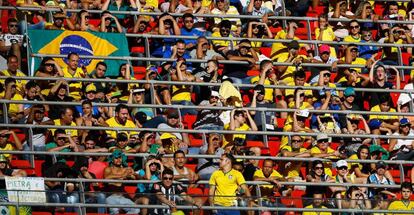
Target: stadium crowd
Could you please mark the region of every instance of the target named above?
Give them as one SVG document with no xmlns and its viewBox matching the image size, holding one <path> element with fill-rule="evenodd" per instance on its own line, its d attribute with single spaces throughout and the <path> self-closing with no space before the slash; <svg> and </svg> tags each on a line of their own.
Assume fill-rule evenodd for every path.
<svg viewBox="0 0 414 215">
<path fill-rule="evenodd" d="M 29 155 L 0 154 L 0 171 L 2 176 L 34 176 L 54 178 L 118 179 L 113 183 L 80 183 L 45 181 L 47 200 L 52 203 L 94 203 L 126 206 L 122 208 L 97 208 L 96 212 L 103 214 L 187 214 L 191 212 L 178 210 L 176 205 L 193 205 L 192 214 L 259 214 L 253 211 L 218 210 L 210 211 L 202 210 L 202 206 L 262 206 L 276 208 L 297 207 L 314 208 L 414 210 L 413 195 L 414 172 L 411 165 L 387 165 L 387 160 L 414 160 L 413 139 L 398 138 L 414 136 L 412 115 L 382 115 L 381 113 L 412 113 L 413 103 L 410 93 L 389 93 L 387 89 L 413 89 L 414 72 L 395 68 L 401 63 L 412 66 L 413 25 L 393 22 L 413 19 L 414 1 L 400 1 L 284 0 L 215 0 L 172 0 L 168 1 L 148 0 L 19 0 L 1 2 L 3 6 L 10 5 L 19 6 L 18 10 L 1 10 L 0 15 L 3 26 L 0 36 L 0 67 L 4 67 L 0 72 L 0 99 L 14 101 L 50 101 L 63 103 L 43 104 L 16 102 L 5 102 L 1 109 L 0 150 L 111 153 L 107 156 L 34 155 L 37 164 L 33 172 L 16 164 L 22 160 L 31 160 Z M 26 35 L 28 30 L 51 30 L 126 33 L 137 34 L 127 38 L 131 56 L 172 59 L 168 61 L 127 61 L 120 66 L 116 76 L 105 75 L 109 65 L 101 60 L 92 71 L 81 64 L 80 53 L 72 52 L 65 57 L 63 66 L 53 57 L 43 57 L 38 68 L 29 72 Z M 163 84 L 79 81 L 84 78 L 107 80 L 159 80 Z M 23 128 L 8 129 L 7 124 L 50 125 L 74 127 L 69 129 Z M 307 32 L 305 21 L 272 19 L 281 15 L 296 17 L 317 17 L 310 25 L 311 32 Z M 236 159 L 237 155 L 287 157 L 293 161 Z M 342 183 L 357 184 L 401 185 L 399 190 L 382 187 L 341 186 Z M 119 14 L 112 11 L 162 12 L 160 16 Z M 281 185 L 281 182 L 333 183 L 331 186 L 312 185 L 302 186 Z M 294 132 L 294 135 L 258 135 L 255 131 Z M 55 207 L 51 212 L 80 212 L 74 207 Z M 130 205 L 163 205 L 168 207 L 155 209 L 137 208 Z M 287 43 L 254 41 L 249 39 L 288 39 Z M 47 78 L 63 78 L 56 81 L 20 79 L 31 76 Z M 125 184 L 121 180 L 147 180 L 155 183 Z M 185 158 L 193 154 L 216 155 L 216 158 Z M 310 110 L 350 111 L 350 113 L 314 113 Z M 146 159 L 125 156 L 129 153 L 147 153 Z M 391 138 L 359 137 L 363 134 L 387 135 Z M 79 126 L 104 127 L 100 130 L 78 130 Z M 221 130 L 236 131 L 253 131 L 248 133 L 221 134 Z M 258 19 L 229 17 L 225 15 L 252 15 Z M 162 35 L 167 37 L 145 39 L 141 34 Z M 208 134 L 185 133 L 189 130 L 209 130 Z M 321 41 L 316 45 L 298 42 L 302 39 Z M 247 185 L 246 181 L 265 181 L 266 185 Z M 183 85 L 189 82 L 221 84 L 217 85 Z M 176 108 L 172 105 L 197 106 L 201 109 Z M 357 137 L 331 137 L 332 134 L 353 134 Z M 263 111 L 255 108 L 281 108 L 283 111 Z M 382 91 L 360 91 L 355 88 L 381 89 Z M 328 212 L 302 212 L 307 215 L 332 213 Z M 39 11 L 26 11 L 25 7 L 39 7 Z M 371 111 L 367 115 L 356 114 L 351 111 Z M 313 158 L 311 162 L 299 161 L 294 158 Z M 193 36 L 193 39 L 178 39 L 173 36 Z M 47 8 L 59 8 L 59 12 L 49 13 Z M 255 87 L 238 87 L 238 84 L 253 84 Z M 268 86 L 295 86 L 286 89 Z M 74 107 L 63 102 L 79 102 Z M 209 184 L 196 184 L 200 180 L 207 180 Z M 151 105 L 165 105 L 158 109 L 147 106 Z M 186 62 L 196 58 L 205 62 Z M 204 18 L 203 13 L 218 16 Z M 223 63 L 226 59 L 240 63 Z M 322 87 L 311 91 L 308 86 Z M 160 129 L 153 133 L 145 128 Z M 184 84 L 168 84 L 168 80 Z M 400 171 L 404 171 L 405 178 L 400 178 Z M 115 104 L 107 107 L 97 103 Z M 340 17 L 345 21 L 330 21 Z M 227 107 L 222 110 L 208 107 Z M 173 132 L 161 131 L 167 129 L 178 130 Z M 77 13 L 66 10 L 81 9 Z M 100 14 L 88 10 L 102 10 Z M 322 42 L 349 42 L 335 44 Z M 140 128 L 126 131 L 122 128 Z M 82 198 L 81 186 L 86 195 Z"/>
</svg>

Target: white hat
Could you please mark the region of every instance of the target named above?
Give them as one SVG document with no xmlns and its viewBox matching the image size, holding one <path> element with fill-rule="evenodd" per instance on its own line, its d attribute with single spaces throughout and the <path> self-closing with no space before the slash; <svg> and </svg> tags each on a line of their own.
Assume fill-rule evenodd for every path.
<svg viewBox="0 0 414 215">
<path fill-rule="evenodd" d="M 348 167 L 348 165 L 347 161 L 343 160 L 340 160 L 336 162 L 336 168 L 339 168 L 344 166 Z"/>
<path fill-rule="evenodd" d="M 331 140 L 326 133 L 319 133 L 316 138 L 316 139 L 313 143 L 314 146 L 318 144 L 317 143 L 321 140 L 328 140 L 329 143 Z"/>
<path fill-rule="evenodd" d="M 213 96 L 220 97 L 219 92 L 215 91 L 211 91 L 211 96 Z"/>
</svg>

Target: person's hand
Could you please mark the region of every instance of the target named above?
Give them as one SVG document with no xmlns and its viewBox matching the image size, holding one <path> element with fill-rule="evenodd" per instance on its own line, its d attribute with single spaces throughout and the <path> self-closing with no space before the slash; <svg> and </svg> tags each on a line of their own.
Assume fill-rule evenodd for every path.
<svg viewBox="0 0 414 215">
<path fill-rule="evenodd" d="M 250 65 L 253 65 L 257 62 L 252 58 L 247 58 L 247 62 L 248 61 Z"/>
<path fill-rule="evenodd" d="M 175 208 L 176 207 L 176 203 L 173 201 L 168 201 L 167 204 L 169 206 L 172 208 Z"/>
<path fill-rule="evenodd" d="M 341 153 L 337 150 L 335 151 L 334 152 L 334 156 L 339 157 L 340 157 Z"/>
<path fill-rule="evenodd" d="M 197 208 L 201 209 L 203 205 L 203 204 L 199 202 L 195 202 L 193 203 Z"/>
<path fill-rule="evenodd" d="M 294 22 L 290 22 L 289 25 L 289 29 L 297 29 L 298 27 L 298 25 Z"/>
</svg>

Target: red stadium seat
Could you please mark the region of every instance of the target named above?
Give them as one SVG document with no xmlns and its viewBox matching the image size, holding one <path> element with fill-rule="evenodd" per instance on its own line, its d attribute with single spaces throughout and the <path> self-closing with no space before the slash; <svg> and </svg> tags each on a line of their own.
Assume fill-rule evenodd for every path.
<svg viewBox="0 0 414 215">
<path fill-rule="evenodd" d="M 271 55 L 271 47 L 260 47 L 260 53 L 266 56 L 266 57 L 270 57 Z"/>
<path fill-rule="evenodd" d="M 248 140 L 246 142 L 246 147 L 250 148 L 251 147 L 255 147 L 264 148 L 264 143 L 262 141 L 258 141 Z"/>
<path fill-rule="evenodd" d="M 131 53 L 145 53 L 145 47 L 137 46 L 133 47 L 131 47 Z"/>
<path fill-rule="evenodd" d="M 128 194 L 131 199 L 133 199 L 133 198 L 135 195 L 137 188 L 137 186 L 124 186 L 124 189 L 127 194 Z"/>
<path fill-rule="evenodd" d="M 197 115 L 187 115 L 189 114 L 183 116 L 183 122 L 184 126 L 188 128 L 189 129 L 193 129 L 193 125 L 195 122 L 197 118 Z"/>
<path fill-rule="evenodd" d="M 276 156 L 279 152 L 280 148 L 280 141 L 270 141 L 269 139 L 268 143 L 268 147 L 270 151 L 270 153 L 272 156 Z"/>
<path fill-rule="evenodd" d="M 29 161 L 27 160 L 11 160 L 11 164 L 10 162 L 11 167 L 19 169 L 33 168 L 32 167 Z"/>
<path fill-rule="evenodd" d="M 145 79 L 146 69 L 145 67 L 140 66 L 137 66 L 133 67 L 134 74 L 134 78 L 137 80 L 141 80 Z"/>
</svg>

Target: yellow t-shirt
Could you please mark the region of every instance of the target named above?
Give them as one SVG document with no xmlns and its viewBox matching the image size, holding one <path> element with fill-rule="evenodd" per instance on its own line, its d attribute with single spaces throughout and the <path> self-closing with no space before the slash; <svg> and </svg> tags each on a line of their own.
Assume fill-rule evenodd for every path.
<svg viewBox="0 0 414 215">
<path fill-rule="evenodd" d="M 232 139 L 223 138 L 225 139 L 223 139 L 223 143 L 222 147 L 226 146 L 230 141 L 236 139 L 234 138 L 239 138 L 246 139 L 246 134 L 233 134 L 232 137 Z M 250 127 L 246 124 L 244 124 L 238 128 L 235 128 L 235 131 L 249 131 L 250 129 Z M 229 130 L 230 124 L 230 123 L 224 125 L 224 130 Z"/>
<path fill-rule="evenodd" d="M 300 177 L 300 170 L 302 162 L 292 162 L 292 166 L 291 164 L 288 170 L 287 168 L 287 178 L 291 178 Z M 292 147 L 288 145 L 286 145 L 282 147 L 280 151 L 285 150 L 291 152 L 292 152 Z M 304 152 L 308 150 L 305 148 L 301 148 L 300 147 L 299 152 Z"/>
<path fill-rule="evenodd" d="M 334 32 L 332 28 L 333 27 L 327 27 L 327 29 L 323 31 L 322 40 L 323 41 L 334 41 L 336 37 L 335 38 Z M 330 56 L 337 58 L 336 57 L 336 52 L 335 48 L 331 47 L 330 48 Z M 315 31 L 315 37 L 317 41 L 320 35 L 320 28 L 316 28 Z"/>
<path fill-rule="evenodd" d="M 360 163 L 354 162 L 350 163 L 352 162 L 349 162 L 348 167 L 349 171 L 350 169 L 349 173 L 351 174 L 355 172 L 354 171 L 355 167 L 358 167 L 361 171 L 363 167 L 364 166 Z M 359 160 L 358 156 L 356 155 L 358 154 L 354 154 L 352 155 L 347 159 L 352 160 Z"/>
<path fill-rule="evenodd" d="M 254 176 L 253 177 L 265 178 L 263 171 L 264 170 L 259 169 L 254 172 Z M 283 177 L 278 171 L 274 170 L 273 170 L 269 177 L 283 178 Z M 260 185 L 261 188 L 270 189 L 274 188 L 273 187 L 273 185 Z"/>
<path fill-rule="evenodd" d="M 362 58 L 358 57 L 350 64 L 355 65 L 366 65 L 366 60 Z M 338 81 L 338 83 L 345 82 L 347 82 L 347 77 L 343 76 L 345 77 L 340 78 Z M 356 70 L 356 72 L 361 73 L 361 68 L 352 68 L 351 66 L 351 68 Z M 345 61 L 345 57 L 344 57 L 342 58 L 340 59 L 344 61 Z M 358 78 L 357 82 L 358 82 L 361 80 Z"/>
<path fill-rule="evenodd" d="M 72 137 L 77 137 L 78 135 L 78 131 L 75 129 L 65 129 L 66 134 L 71 136 Z M 54 121 L 54 125 L 59 126 L 61 126 L 61 122 L 60 119 L 55 119 Z M 50 129 L 50 130 L 52 133 L 53 136 L 56 129 Z M 76 126 L 76 123 L 73 122 L 72 121 L 70 126 Z"/>
<path fill-rule="evenodd" d="M 238 26 L 241 26 L 241 20 L 238 18 L 214 18 L 214 23 L 215 25 L 219 25 L 220 24 L 222 20 L 229 20 L 232 24 L 231 29 L 232 31 L 236 31 Z M 229 6 L 229 7 L 225 14 L 221 13 L 223 12 L 216 8 L 215 7 L 212 11 L 211 9 L 211 14 L 218 15 L 239 15 L 239 13 L 235 6 Z"/>
<path fill-rule="evenodd" d="M 21 94 L 25 92 L 25 84 L 29 81 L 25 80 L 21 80 L 17 79 L 16 81 L 16 85 L 17 89 Z M 0 72 L 4 75 L 1 76 L 12 76 L 23 77 L 27 77 L 26 74 L 25 74 L 19 70 L 17 70 L 16 75 L 12 75 L 7 69 Z M 5 83 L 5 79 L 0 79 L 0 83 L 4 85 Z"/>
<path fill-rule="evenodd" d="M 111 117 L 110 119 L 106 120 L 106 122 L 108 125 L 108 127 L 119 128 L 135 128 L 136 126 L 131 120 L 127 120 L 124 126 L 120 124 L 116 121 L 115 117 Z M 116 138 L 117 136 L 117 131 L 113 130 L 109 130 L 105 132 L 108 134 L 106 135 L 113 137 L 111 138 Z M 130 135 L 138 134 L 138 132 L 132 131 L 124 131 L 120 130 L 120 132 L 124 132 Z"/>
<path fill-rule="evenodd" d="M 292 96 L 294 96 L 294 93 L 295 89 L 285 89 L 285 97 Z M 313 94 L 312 90 L 305 90 L 305 95 L 306 97 L 311 96 L 313 96 Z M 296 86 L 294 82 L 290 82 L 292 83 L 288 83 L 287 86 Z M 307 87 L 311 85 L 307 83 L 304 83 L 304 87 Z"/>
<path fill-rule="evenodd" d="M 179 85 L 177 88 L 177 85 L 173 85 L 172 88 L 172 96 L 171 101 L 187 101 L 191 102 L 191 91 L 190 86 L 183 85 Z"/>
<path fill-rule="evenodd" d="M 398 116 L 384 115 L 372 115 L 374 114 L 370 115 L 369 120 L 373 119 L 386 120 L 391 120 L 398 119 Z M 380 107 L 381 106 L 377 105 L 373 107 L 372 107 L 370 111 L 373 112 L 381 112 Z M 397 111 L 393 108 L 389 108 L 391 109 L 387 112 L 395 112 Z"/>
<path fill-rule="evenodd" d="M 214 204 L 222 206 L 233 206 L 236 199 L 236 191 L 240 185 L 245 184 L 245 180 L 243 176 L 239 171 L 233 169 L 226 173 L 221 170 L 216 170 L 211 176 L 209 182 L 210 187 L 215 185 Z"/>
<path fill-rule="evenodd" d="M 388 210 L 391 210 L 412 211 L 414 210 L 414 203 L 413 201 L 409 201 L 408 204 L 407 204 L 400 200 L 396 201 L 394 201 L 388 206 Z M 387 213 L 387 215 L 404 215 L 401 213 L 402 214 L 394 213 Z"/>
<path fill-rule="evenodd" d="M 81 98 L 82 84 L 82 82 L 69 81 L 69 95 L 75 99 L 77 101 L 79 101 Z M 77 68 L 76 72 L 72 75 L 72 74 L 68 72 L 68 68 L 66 67 L 64 68 L 63 69 L 63 73 L 65 78 L 83 78 L 86 76 L 81 68 Z"/>
<path fill-rule="evenodd" d="M 19 105 L 23 105 L 21 104 L 16 104 L 10 103 L 9 105 L 8 114 L 14 115 L 18 113 L 19 111 Z M 15 93 L 13 97 L 10 99 L 14 101 L 19 101 L 23 100 L 23 98 L 20 94 L 16 93 Z M 2 96 L 0 96 L 2 98 L 4 98 L 4 92 Z"/>
<path fill-rule="evenodd" d="M 332 213 L 330 212 L 303 212 L 302 215 L 332 215 Z M 314 209 L 312 208 L 314 208 L 312 204 L 311 205 L 304 207 L 306 208 Z M 324 206 L 320 206 L 322 207 L 321 208 L 326 209 L 328 208 Z"/>
<path fill-rule="evenodd" d="M 0 151 L 11 151 L 15 150 L 14 146 L 11 144 L 9 143 L 8 142 L 4 148 L 0 148 Z M 9 160 L 13 159 L 12 158 L 12 154 L 2 154 Z"/>
<path fill-rule="evenodd" d="M 294 72 L 296 71 L 296 67 L 294 66 L 288 66 L 286 70 L 280 78 L 280 80 L 281 80 L 287 84 L 295 83 L 294 82 Z M 277 62 L 285 62 L 287 61 L 289 57 L 289 53 L 288 52 L 284 52 L 280 54 L 279 53 L 277 60 Z M 307 56 L 303 55 L 297 55 L 295 59 L 301 58 L 306 59 L 307 59 Z"/>
<path fill-rule="evenodd" d="M 230 45 L 231 41 L 229 40 L 212 40 L 213 45 L 216 47 L 218 46 L 227 47 Z M 221 36 L 220 32 L 215 32 L 210 36 L 213 37 L 221 38 Z M 234 40 L 232 43 L 232 44 L 234 48 L 237 44 Z M 230 35 L 229 34 L 228 38 L 232 38 L 234 36 Z"/>
<path fill-rule="evenodd" d="M 361 41 L 361 37 L 357 38 L 355 38 L 350 35 L 349 35 L 345 37 L 343 41 L 344 42 L 359 43 Z"/>
<path fill-rule="evenodd" d="M 273 93 L 274 93 L 274 89 L 270 88 L 265 88 L 265 94 L 264 99 L 270 101 L 274 102 Z M 252 78 L 251 81 L 252 84 L 257 84 L 259 81 L 260 80 L 260 76 L 256 76 Z M 267 87 L 265 86 L 270 86 L 271 84 L 270 80 L 267 77 L 264 82 L 264 86 Z"/>
<path fill-rule="evenodd" d="M 325 169 L 324 167 L 325 173 L 325 174 L 331 177 L 333 176 L 333 175 L 332 171 L 330 167 L 326 167 L 331 165 L 331 163 L 330 162 L 326 162 L 325 165 Z M 311 148 L 310 152 L 312 156 L 316 154 L 320 154 L 322 153 L 320 149 L 317 147 L 315 146 Z M 332 153 L 336 151 L 329 147 L 328 146 L 326 154 L 327 153 Z M 331 156 L 328 158 L 333 159 L 338 158 L 335 156 Z"/>
<path fill-rule="evenodd" d="M 279 57 L 278 54 L 274 56 L 272 55 L 275 53 L 279 53 L 280 50 L 286 48 L 286 46 L 282 43 L 276 42 L 272 44 L 272 46 L 271 55 L 273 56 L 272 59 L 273 60 Z M 278 32 L 274 38 L 275 39 L 286 39 L 287 35 L 287 34 L 286 30 L 282 30 Z M 295 36 L 294 36 L 293 40 L 299 40 L 301 39 Z M 299 44 L 301 48 L 303 45 L 303 44 Z"/>
</svg>

